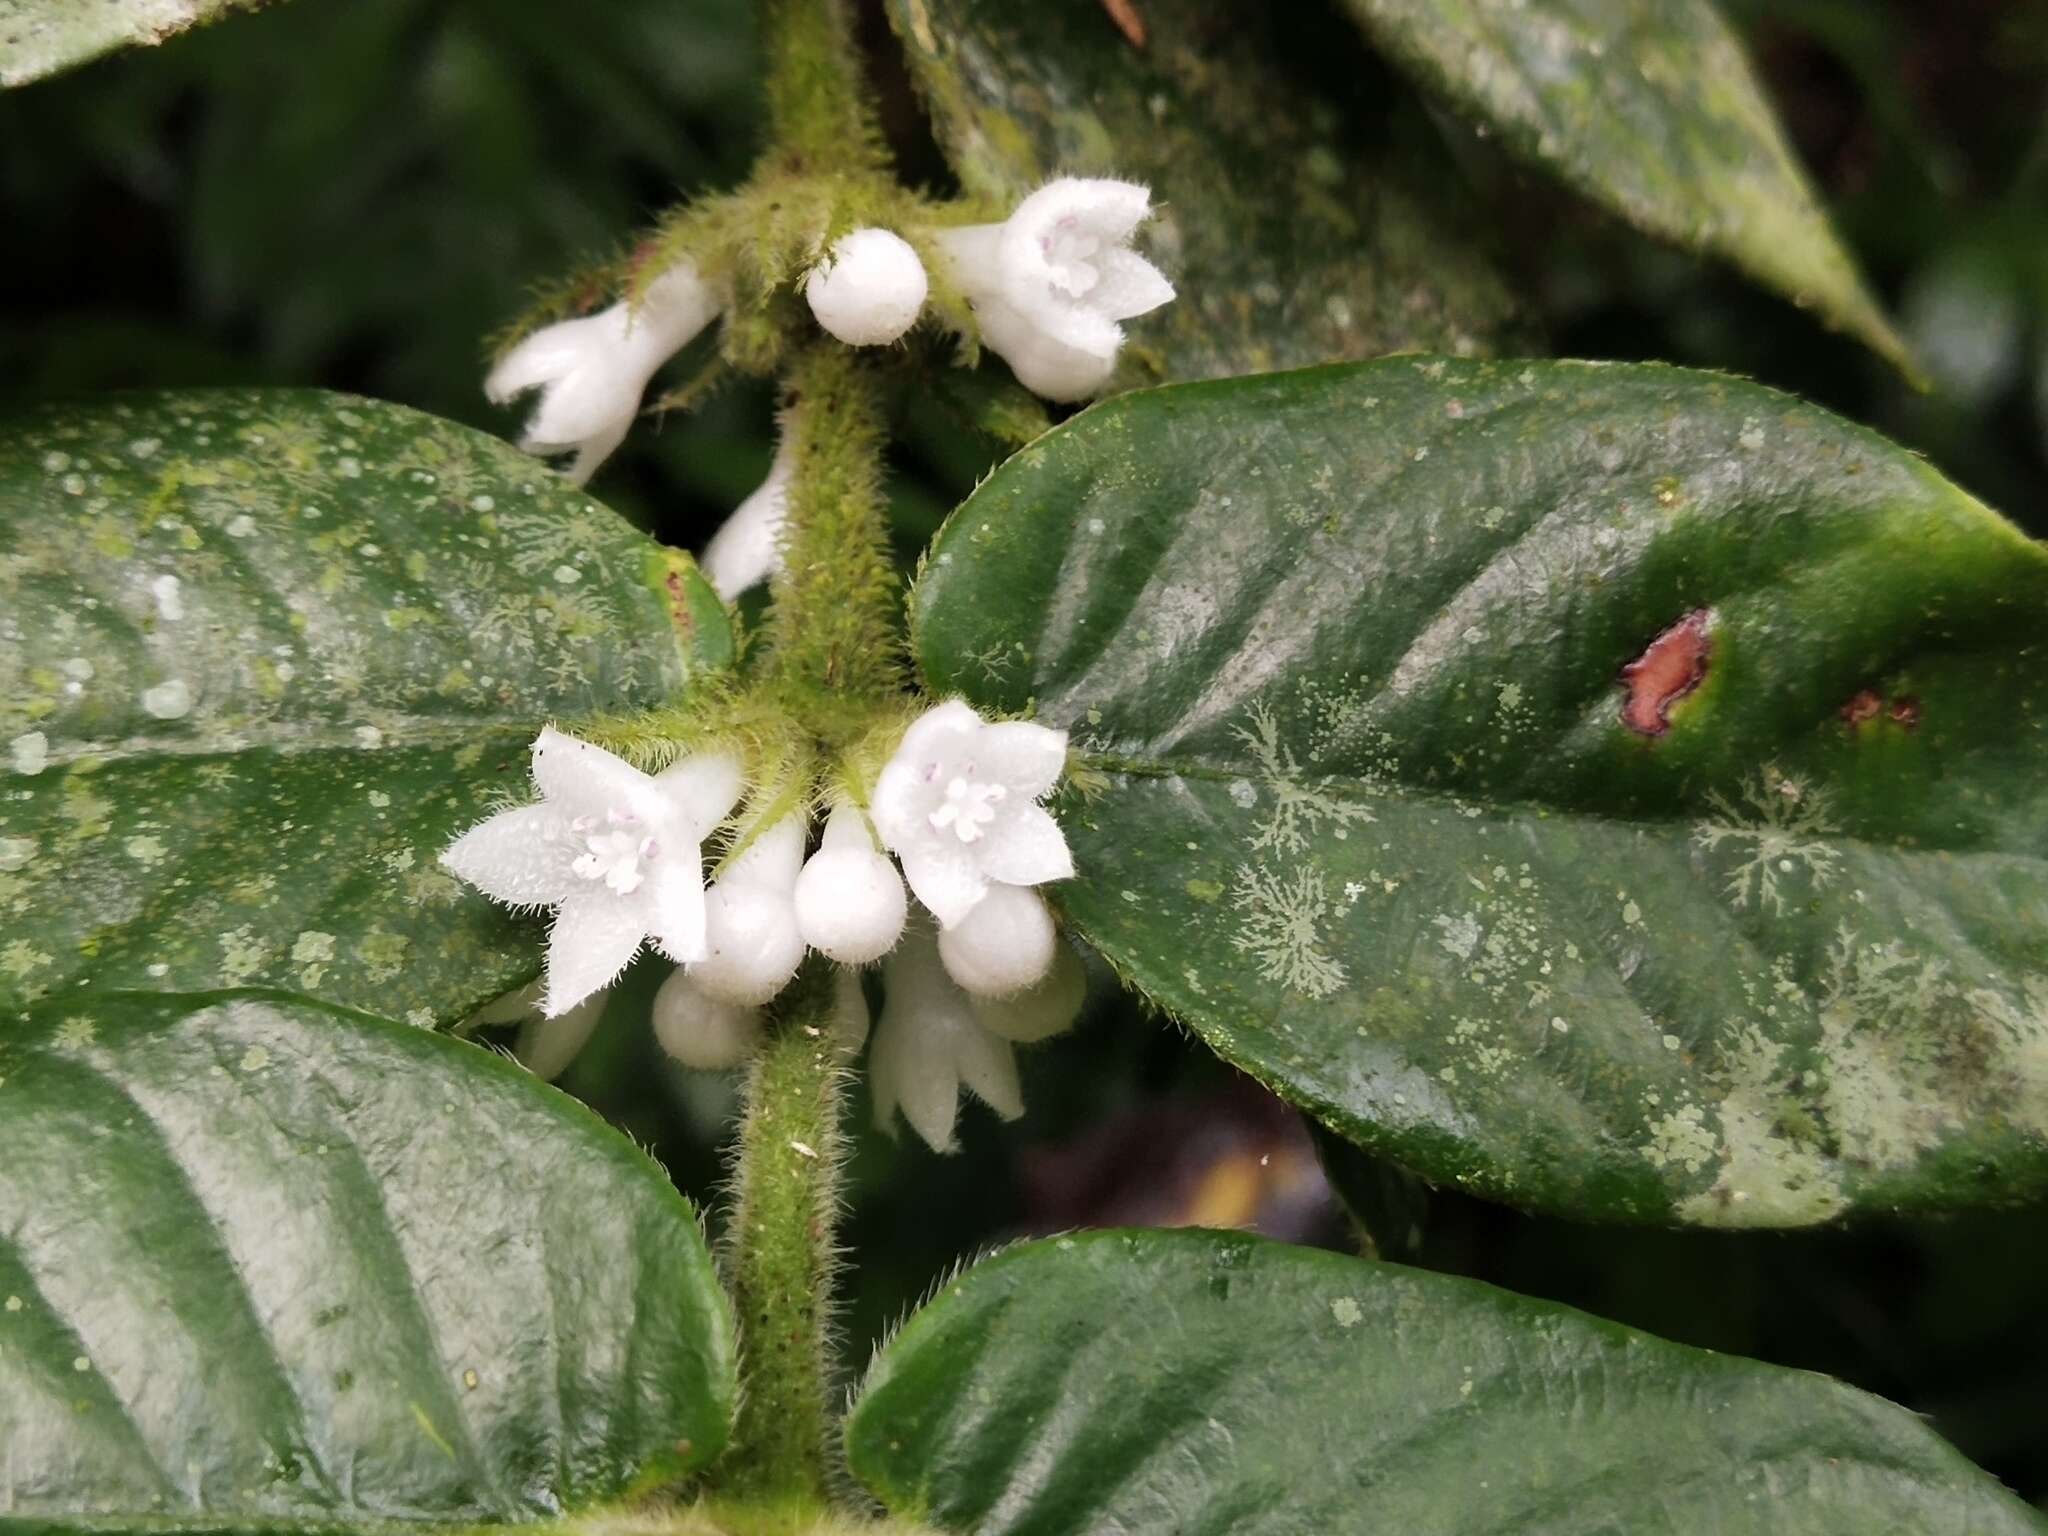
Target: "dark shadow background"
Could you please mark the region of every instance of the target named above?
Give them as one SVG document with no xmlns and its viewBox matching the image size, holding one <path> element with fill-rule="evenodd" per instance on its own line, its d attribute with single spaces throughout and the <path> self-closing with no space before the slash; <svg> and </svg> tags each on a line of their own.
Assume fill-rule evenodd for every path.
<svg viewBox="0 0 2048 1536">
<path fill-rule="evenodd" d="M 746 0 L 303 0 L 0 98 L 0 404 L 57 390 L 266 382 L 358 390 L 503 432 L 517 424 L 480 397 L 484 340 L 516 315 L 529 288 L 619 244 L 681 194 L 739 180 L 758 139 L 755 44 Z M 1962 0 L 1729 0 L 1792 135 L 1849 240 L 1939 386 L 1917 395 L 1866 353 L 1723 270 L 1644 243 L 1570 197 L 1514 170 L 1447 123 L 1561 355 L 1664 359 L 1752 374 L 1887 431 L 2039 535 L 2048 521 L 2048 5 Z M 1727 1237 L 1588 1229 L 1388 1182 L 1383 1170 L 1348 1167 L 1343 1178 L 1366 1189 L 1386 1253 L 1610 1315 L 1677 1339 L 1835 1374 L 1926 1412 L 1959 1447 L 2038 1503 L 2048 1500 L 2048 1325 L 2042 1317 L 2048 1210 L 1793 1236 Z M 856 1368 L 870 1342 L 958 1258 L 1023 1232 L 1126 1221 L 1249 1224 L 1293 1240 L 1350 1246 L 1355 1238 L 1293 1114 L 1100 978 L 1082 1029 L 1025 1056 L 1027 1119 L 1010 1129 L 970 1106 L 955 1158 L 864 1134 L 853 1171 L 848 1336 Z M 692 415 L 645 426 L 597 480 L 596 493 L 672 542 L 695 547 L 766 471 L 769 393 L 740 384 Z M 655 973 L 643 966 L 567 1079 L 707 1199 L 732 1085 L 670 1068 L 645 1025 Z M 911 421 L 891 483 L 905 548 L 915 548 L 989 461 L 989 450 L 936 418 Z M 883 66 L 891 127 L 912 180 L 943 180 L 914 102 Z"/>
</svg>

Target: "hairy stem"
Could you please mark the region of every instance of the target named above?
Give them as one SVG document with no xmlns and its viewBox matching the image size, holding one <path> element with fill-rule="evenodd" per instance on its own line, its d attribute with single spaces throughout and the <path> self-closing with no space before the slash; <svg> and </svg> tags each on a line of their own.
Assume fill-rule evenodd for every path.
<svg viewBox="0 0 2048 1536">
<path fill-rule="evenodd" d="M 900 588 L 889 550 L 886 511 L 880 483 L 884 425 L 874 382 L 852 349 L 822 342 L 799 355 L 788 379 L 784 428 L 795 462 L 783 534 L 784 566 L 776 578 L 767 629 L 773 669 L 780 681 L 810 690 L 877 697 L 900 690 L 904 675 L 897 624 Z"/>
<path fill-rule="evenodd" d="M 772 156 L 788 171 L 811 174 L 830 171 L 877 173 L 886 170 L 887 152 L 871 109 L 845 0 L 762 0 L 763 39 L 768 61 L 766 88 L 772 135 Z"/>
<path fill-rule="evenodd" d="M 845 1046 L 835 1027 L 832 969 L 813 961 L 777 1002 L 768 1037 L 750 1068 L 735 1158 L 735 1198 L 723 1246 L 726 1276 L 741 1329 L 744 1388 L 733 1444 L 717 1472 L 721 1493 L 783 1502 L 824 1503 L 835 1458 L 828 1398 L 832 1376 L 832 1281 L 837 1265 L 838 1178 L 846 1151 L 839 1122 L 847 1070 Z"/>
</svg>

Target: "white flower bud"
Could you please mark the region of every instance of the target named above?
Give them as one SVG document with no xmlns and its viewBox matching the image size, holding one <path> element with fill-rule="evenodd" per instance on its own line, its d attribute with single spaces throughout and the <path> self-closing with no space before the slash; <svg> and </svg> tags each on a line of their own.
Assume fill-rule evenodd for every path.
<svg viewBox="0 0 2048 1536">
<path fill-rule="evenodd" d="M 708 1071 L 726 1070 L 741 1064 L 753 1050 L 761 1033 L 761 1017 L 756 1010 L 739 1006 L 708 996 L 680 969 L 671 974 L 656 994 L 652 1010 L 655 1037 L 669 1056 L 688 1069 Z"/>
<path fill-rule="evenodd" d="M 1045 978 L 1053 962 L 1057 938 L 1049 909 L 1033 888 L 996 883 L 960 922 L 939 932 L 938 947 L 946 971 L 963 990 L 980 997 L 1006 997 L 1023 991 Z"/>
<path fill-rule="evenodd" d="M 792 814 L 762 830 L 705 894 L 706 957 L 688 967 L 693 983 L 713 998 L 740 1006 L 757 1006 L 771 1000 L 792 979 L 805 951 L 804 940 L 798 928 L 792 894 L 803 856 L 804 820 Z"/>
<path fill-rule="evenodd" d="M 868 346 L 894 342 L 914 324 L 929 292 L 926 272 L 914 249 L 895 233 L 877 228 L 862 228 L 842 237 L 806 281 L 805 295 L 821 328 L 847 345 Z"/>
<path fill-rule="evenodd" d="M 1000 998 L 978 997 L 973 1000 L 974 1015 L 985 1029 L 1016 1044 L 1032 1044 L 1066 1031 L 1075 1023 L 1087 995 L 1087 972 L 1079 956 L 1069 944 L 1058 941 L 1049 972 L 1035 984 L 1011 996 Z"/>
<path fill-rule="evenodd" d="M 834 811 L 828 820 L 820 849 L 804 865 L 795 886 L 794 899 L 799 931 L 810 946 L 843 965 L 863 965 L 878 959 L 894 948 L 902 932 L 907 912 L 907 895 L 895 864 L 876 850 L 860 810 L 849 806 Z"/>
</svg>

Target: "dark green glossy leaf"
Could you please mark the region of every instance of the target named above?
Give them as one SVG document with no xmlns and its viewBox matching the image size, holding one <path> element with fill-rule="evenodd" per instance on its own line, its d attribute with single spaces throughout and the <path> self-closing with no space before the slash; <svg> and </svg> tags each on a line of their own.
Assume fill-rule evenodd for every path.
<svg viewBox="0 0 2048 1536">
<path fill-rule="evenodd" d="M 1647 233 L 1726 259 L 1911 371 L 1909 352 L 1867 290 L 1810 188 L 1732 32 L 1709 0 L 1528 0 L 1505 9 L 1487 0 L 1343 0 L 1376 43 L 1459 109 L 1494 131 L 1511 150 L 1560 177 Z"/>
<path fill-rule="evenodd" d="M 693 1211 L 650 1160 L 583 1108 L 493 1053 L 399 1024 L 258 993 L 183 999 L 131 995 L 40 1009 L 0 1047 L 0 1528 L 146 1531 L 171 1528 L 354 1529 L 387 1522 L 531 1520 L 615 1497 L 705 1465 L 725 1443 L 736 1389 L 732 1323 Z"/>
<path fill-rule="evenodd" d="M 1403 360 L 1153 391 L 1096 407 L 1011 459 L 953 515 L 915 597 L 919 654 L 932 686 L 1069 727 L 1101 793 L 1069 796 L 1062 812 L 1083 878 L 1057 892 L 1069 916 L 1126 974 L 1227 1056 L 1353 1139 L 1437 1181 L 1580 1217 L 1795 1226 L 1855 1208 L 1944 1207 L 2021 1198 L 2048 1179 L 2048 554 L 1916 459 L 1869 433 L 1754 384 L 1660 367 Z M 1623 687 L 1622 670 L 1649 653 L 1670 666 L 1660 682 Z"/>
<path fill-rule="evenodd" d="M 263 0 L 0 0 L 0 88 L 24 84 L 126 47 L 155 45 L 186 29 L 254 8 Z"/>
<path fill-rule="evenodd" d="M 1340 30 L 1324 37 L 1307 10 L 1212 5 L 1205 0 L 1144 0 L 1145 46 L 1130 44 L 1099 0 L 889 0 L 889 10 L 950 159 L 967 187 L 1006 208 L 1055 173 L 1120 176 L 1148 182 L 1162 208 L 1147 241 L 1180 290 L 1172 305 L 1130 323 L 1124 375 L 1131 382 L 1211 377 L 1410 349 L 1482 352 L 1514 321 L 1515 302 L 1449 201 L 1456 178 L 1424 126 L 1388 112 L 1367 57 Z M 1336 95 L 1292 71 L 1289 58 L 1310 51 L 1351 89 Z"/>
<path fill-rule="evenodd" d="M 1465 1280 L 1213 1231 L 1109 1231 L 1028 1244 L 975 1267 L 949 1286 L 879 1354 L 847 1429 L 853 1471 L 894 1510 L 979 1536 L 1300 1536 L 1748 1536 L 1864 1536 L 1873 1531 L 2037 1533 L 2048 1525 L 1901 1408 L 1828 1379 L 1668 1343 L 1615 1324 Z"/>
<path fill-rule="evenodd" d="M 539 464 L 493 438 L 397 407 L 313 392 L 221 392 L 50 405 L 0 425 L 0 1011 L 79 986 L 179 991 L 268 984 L 418 1023 L 447 1022 L 537 972 L 536 929 L 460 888 L 435 862 L 450 837 L 525 784 L 527 746 L 542 722 L 661 703 L 732 654 L 726 615 L 687 557 L 660 547 Z"/>
</svg>

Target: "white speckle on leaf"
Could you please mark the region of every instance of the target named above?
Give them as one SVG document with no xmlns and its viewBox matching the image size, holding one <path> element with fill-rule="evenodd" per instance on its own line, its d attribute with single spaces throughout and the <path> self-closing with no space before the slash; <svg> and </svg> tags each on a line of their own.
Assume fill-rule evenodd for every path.
<svg viewBox="0 0 2048 1536">
<path fill-rule="evenodd" d="M 48 739 L 42 731 L 32 731 L 15 737 L 10 745 L 11 762 L 15 771 L 26 776 L 33 776 L 41 773 L 48 764 Z"/>
<path fill-rule="evenodd" d="M 183 679 L 174 678 L 144 691 L 141 697 L 141 705 L 145 712 L 155 718 L 167 720 L 181 718 L 190 712 L 192 705 L 190 685 Z"/>
<path fill-rule="evenodd" d="M 1330 1307 L 1333 1317 L 1339 1326 L 1346 1329 L 1356 1326 L 1362 1320 L 1363 1312 L 1357 1300 L 1349 1296 L 1336 1298 L 1331 1302 Z"/>
</svg>

